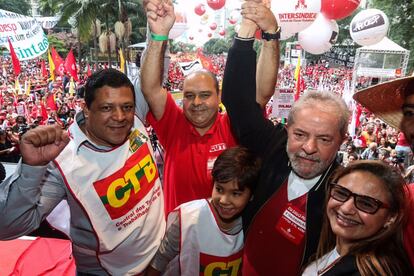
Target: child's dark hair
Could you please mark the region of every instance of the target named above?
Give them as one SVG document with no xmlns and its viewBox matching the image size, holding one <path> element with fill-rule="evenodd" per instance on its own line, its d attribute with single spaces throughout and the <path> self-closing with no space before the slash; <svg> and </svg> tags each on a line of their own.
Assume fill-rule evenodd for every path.
<svg viewBox="0 0 414 276">
<path fill-rule="evenodd" d="M 261 165 L 261 160 L 257 157 L 250 151 L 246 148 L 239 146 L 238 146 L 227 149 L 221 153 L 215 162 L 213 168 L 212 173 L 213 181 L 220 183 L 224 183 L 228 182 L 232 180 L 236 180 L 239 189 L 243 190 L 247 187 L 253 192 L 256 186 L 258 179 L 259 172 Z"/>
</svg>

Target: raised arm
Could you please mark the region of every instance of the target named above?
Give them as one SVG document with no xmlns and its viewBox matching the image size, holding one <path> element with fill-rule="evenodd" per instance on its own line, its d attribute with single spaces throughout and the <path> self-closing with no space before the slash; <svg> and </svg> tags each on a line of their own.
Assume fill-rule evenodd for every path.
<svg viewBox="0 0 414 276">
<path fill-rule="evenodd" d="M 175 21 L 174 7 L 171 0 L 164 1 L 160 0 L 145 0 L 144 5 L 152 38 L 148 45 L 141 69 L 141 86 L 143 94 L 153 114 L 157 120 L 161 119 L 165 109 L 167 93 L 162 87 L 162 80 L 164 56 L 165 50 L 167 46 L 167 42 L 166 38 Z"/>
<path fill-rule="evenodd" d="M 273 95 L 277 79 L 279 63 L 279 44 L 278 40 L 270 40 L 268 41 L 263 39 L 257 67 L 256 78 L 256 101 L 263 109 Z M 246 38 L 254 37 L 257 28 L 266 33 L 273 34 L 277 32 L 278 26 L 274 15 L 270 9 L 270 3 L 265 0 L 247 0 L 242 6 L 243 22 L 237 37 Z"/>
<path fill-rule="evenodd" d="M 277 136 L 280 129 L 274 127 L 272 123 L 264 118 L 262 109 L 257 100 L 256 85 L 256 54 L 253 48 L 254 34 L 257 28 L 257 24 L 254 20 L 261 23 L 260 27 L 269 32 L 272 29 L 276 29 L 274 16 L 268 10 L 265 14 L 260 12 L 255 5 L 245 3 L 242 7 L 242 12 L 243 18 L 240 30 L 229 52 L 223 82 L 223 100 L 230 118 L 232 129 L 239 142 L 261 156 L 262 153 L 266 152 L 268 143 Z M 268 91 L 264 94 L 272 95 L 275 83 L 276 72 L 269 77 L 274 80 L 272 82 L 263 80 L 270 76 L 265 74 L 259 77 L 262 81 L 261 91 Z M 272 54 L 273 61 L 269 61 L 275 65 L 278 61 L 277 55 Z M 277 44 L 277 41 L 270 41 L 268 45 Z M 263 20 L 268 21 L 268 25 L 260 21 Z M 262 60 L 262 65 L 267 63 L 268 61 Z M 262 5 L 260 9 L 269 9 Z"/>
<path fill-rule="evenodd" d="M 262 40 L 262 45 L 257 66 L 256 79 L 256 102 L 259 103 L 262 108 L 264 108 L 274 93 L 279 67 L 279 40 Z M 254 14 L 245 13 L 245 17 L 254 21 L 261 30 L 266 33 L 273 34 L 277 32 L 278 27 L 276 19 L 270 9 L 270 3 L 260 3 L 260 0 L 259 3 L 252 1 L 248 1 L 243 5 L 246 7 L 251 7 L 256 8 Z"/>
</svg>

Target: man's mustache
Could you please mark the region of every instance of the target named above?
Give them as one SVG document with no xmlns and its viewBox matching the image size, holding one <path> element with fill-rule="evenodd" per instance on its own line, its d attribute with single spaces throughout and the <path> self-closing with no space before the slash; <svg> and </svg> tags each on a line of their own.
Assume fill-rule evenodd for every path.
<svg viewBox="0 0 414 276">
<path fill-rule="evenodd" d="M 297 157 L 303 158 L 313 161 L 320 162 L 320 158 L 315 156 L 309 155 L 303 152 L 299 152 L 294 155 Z"/>
</svg>

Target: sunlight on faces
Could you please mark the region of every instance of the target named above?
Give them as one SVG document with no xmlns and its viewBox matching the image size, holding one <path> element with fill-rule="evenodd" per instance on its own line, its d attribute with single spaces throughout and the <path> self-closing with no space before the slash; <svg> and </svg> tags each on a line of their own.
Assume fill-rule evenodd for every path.
<svg viewBox="0 0 414 276">
<path fill-rule="evenodd" d="M 98 145 L 112 147 L 120 145 L 125 141 L 133 125 L 135 108 L 133 93 L 130 87 L 123 86 L 125 87 L 114 88 L 106 85 L 98 89 L 97 89 L 94 101 L 92 103 L 89 109 L 85 106 L 84 111 L 86 119 L 85 128 L 87 135 L 92 141 Z"/>
<path fill-rule="evenodd" d="M 241 213 L 249 201 L 251 196 L 251 192 L 249 188 L 245 187 L 244 190 L 240 190 L 237 183 L 237 180 L 232 180 L 225 183 L 221 183 L 215 182 L 212 193 L 212 200 L 211 200 L 213 208 L 218 218 L 224 223 L 230 223 L 240 216 Z"/>
<path fill-rule="evenodd" d="M 338 150 L 342 142 L 342 138 L 340 133 L 339 124 L 340 118 L 333 108 L 327 108 L 326 105 L 321 105 L 316 103 L 311 105 L 304 105 L 301 109 L 296 112 L 293 125 L 288 126 L 288 136 L 287 151 L 293 171 L 299 176 L 305 179 L 311 179 L 321 174 L 325 171 L 335 158 Z"/>
<path fill-rule="evenodd" d="M 212 126 L 217 116 L 219 103 L 218 92 L 216 89 L 215 81 L 208 75 L 204 73 L 193 73 L 184 80 L 183 89 L 183 110 L 186 117 L 197 130 L 205 132 Z"/>
<path fill-rule="evenodd" d="M 369 238 L 374 235 L 383 228 L 386 223 L 391 220 L 391 216 L 389 210 L 385 208 L 380 208 L 375 214 L 369 214 L 359 210 L 355 207 L 353 195 L 345 202 L 341 202 L 336 200 L 331 197 L 327 204 L 327 214 L 329 222 L 333 232 L 337 237 L 337 245 L 344 246 L 349 245 L 358 240 Z M 359 171 L 355 171 L 340 178 L 337 182 L 337 184 L 359 195 L 363 195 L 371 197 L 389 205 L 391 196 L 380 178 L 369 172 Z"/>
</svg>

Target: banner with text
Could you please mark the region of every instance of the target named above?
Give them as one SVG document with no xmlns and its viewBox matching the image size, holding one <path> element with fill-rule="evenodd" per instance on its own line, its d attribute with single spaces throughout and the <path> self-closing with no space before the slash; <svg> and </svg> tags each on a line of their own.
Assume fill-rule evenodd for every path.
<svg viewBox="0 0 414 276">
<path fill-rule="evenodd" d="M 341 46 L 334 46 L 329 50 L 331 51 L 326 52 L 322 55 L 323 59 L 327 60 L 329 63 L 331 67 L 342 67 L 353 68 L 354 64 L 355 51 L 355 47 Z"/>
<path fill-rule="evenodd" d="M 47 51 L 49 44 L 47 36 L 45 35 L 41 26 L 34 18 L 26 16 L 0 9 L 0 45 L 5 46 L 8 50 L 8 38 L 9 38 L 20 61 L 33 59 L 41 55 Z"/>
<path fill-rule="evenodd" d="M 292 106 L 294 102 L 294 99 L 295 89 L 291 88 L 279 88 L 281 89 L 276 89 L 274 94 L 273 96 L 273 100 L 272 117 L 281 118 L 288 118 L 288 115 Z"/>
<path fill-rule="evenodd" d="M 56 16 L 52 17 L 35 17 L 36 21 L 40 23 L 43 29 L 52 29 L 59 21 L 61 17 L 62 16 Z"/>
</svg>

